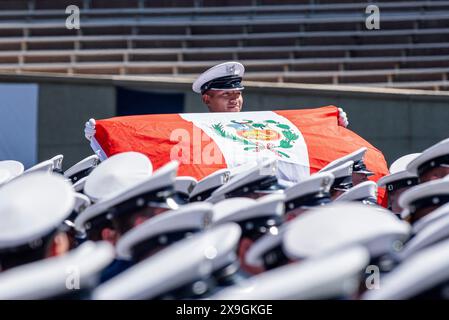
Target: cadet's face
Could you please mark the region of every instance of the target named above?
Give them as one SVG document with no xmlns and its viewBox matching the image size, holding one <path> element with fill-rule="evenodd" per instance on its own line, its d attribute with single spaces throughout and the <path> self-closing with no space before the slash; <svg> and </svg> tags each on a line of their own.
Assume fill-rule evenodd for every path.
<svg viewBox="0 0 449 320">
<path fill-rule="evenodd" d="M 203 101 L 208 107 L 210 112 L 240 112 L 242 108 L 243 100 L 242 92 L 238 90 L 228 91 L 230 90 L 208 90 L 203 96 Z"/>
<path fill-rule="evenodd" d="M 432 206 L 424 208 L 417 210 L 414 214 L 409 216 L 410 221 L 408 221 L 412 224 L 424 217 L 433 211 L 440 207 L 440 205 L 435 205 L 437 206 Z"/>
<path fill-rule="evenodd" d="M 405 188 L 401 188 L 393 191 L 389 191 L 388 194 L 388 198 L 390 209 L 390 210 L 396 214 L 400 214 L 403 209 L 403 208 L 399 206 L 399 204 L 398 200 L 401 194 L 411 188 L 406 187 Z"/>
<path fill-rule="evenodd" d="M 62 255 L 71 249 L 70 246 L 71 245 L 69 237 L 66 233 L 60 232 L 56 234 L 50 247 L 50 249 L 48 253 L 48 257 L 58 256 Z"/>
<path fill-rule="evenodd" d="M 331 189 L 331 200 L 335 200 L 338 197 L 345 192 L 345 191 L 333 189 Z"/>
<path fill-rule="evenodd" d="M 368 178 L 366 174 L 361 173 L 357 173 L 353 172 L 352 174 L 353 186 L 355 186 L 363 182 L 368 181 Z"/>
<path fill-rule="evenodd" d="M 420 183 L 422 183 L 443 178 L 448 175 L 449 175 L 449 166 L 441 166 L 439 167 L 433 168 L 427 171 L 423 174 L 419 176 Z"/>
</svg>

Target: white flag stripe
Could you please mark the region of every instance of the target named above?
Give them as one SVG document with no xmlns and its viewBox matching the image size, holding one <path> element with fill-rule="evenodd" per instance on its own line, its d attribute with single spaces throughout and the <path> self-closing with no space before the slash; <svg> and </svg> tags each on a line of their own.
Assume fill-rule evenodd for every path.
<svg viewBox="0 0 449 320">
<path fill-rule="evenodd" d="M 287 119 L 271 111 L 258 112 L 222 113 L 194 114 L 179 114 L 185 120 L 191 122 L 206 133 L 218 146 L 224 157 L 228 168 L 232 168 L 250 162 L 259 161 L 269 158 L 276 158 L 279 163 L 280 178 L 291 181 L 299 181 L 310 175 L 308 150 L 303 135 L 295 125 Z"/>
</svg>

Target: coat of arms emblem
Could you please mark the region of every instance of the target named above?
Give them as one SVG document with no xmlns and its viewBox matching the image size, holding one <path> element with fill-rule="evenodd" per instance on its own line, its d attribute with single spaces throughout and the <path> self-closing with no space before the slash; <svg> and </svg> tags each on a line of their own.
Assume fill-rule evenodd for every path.
<svg viewBox="0 0 449 320">
<path fill-rule="evenodd" d="M 243 150 L 257 152 L 264 150 L 268 150 L 274 153 L 281 158 L 290 158 L 288 150 L 294 146 L 295 141 L 299 139 L 299 135 L 288 125 L 272 120 L 267 120 L 259 122 L 255 122 L 252 120 L 230 120 L 230 122 L 224 125 L 220 122 L 212 125 L 212 129 L 220 136 L 234 141 L 237 143 L 242 144 Z"/>
</svg>

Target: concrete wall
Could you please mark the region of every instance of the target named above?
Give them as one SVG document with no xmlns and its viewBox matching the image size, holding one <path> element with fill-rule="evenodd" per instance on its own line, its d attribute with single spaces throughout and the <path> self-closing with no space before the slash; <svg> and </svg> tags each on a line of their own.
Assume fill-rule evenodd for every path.
<svg viewBox="0 0 449 320">
<path fill-rule="evenodd" d="M 108 85 L 91 85 L 59 83 L 41 83 L 39 89 L 38 152 L 38 160 L 42 161 L 58 154 L 64 154 L 63 168 L 66 169 L 78 161 L 93 153 L 83 133 L 84 128 L 84 124 L 90 117 L 98 119 L 107 118 L 111 117 L 115 115 L 115 87 Z"/>
<path fill-rule="evenodd" d="M 350 123 L 349 128 L 383 151 L 389 163 L 405 153 L 418 152 L 444 138 L 449 137 L 449 93 L 414 90 L 378 89 L 313 85 L 279 84 L 269 84 L 245 82 L 244 107 L 245 111 L 284 109 L 310 108 L 328 105 L 336 105 L 342 107 L 347 112 Z M 83 135 L 84 122 L 91 117 L 100 119 L 115 116 L 115 88 L 119 86 L 156 92 L 180 92 L 185 94 L 185 112 L 207 112 L 206 107 L 202 104 L 199 96 L 191 91 L 191 80 L 170 78 L 164 79 L 155 79 L 139 77 L 127 78 L 118 76 L 108 77 L 76 77 L 37 75 L 0 75 L 0 82 L 30 82 L 39 83 L 39 160 L 43 160 L 60 153 L 64 154 L 64 168 L 92 153 Z"/>
</svg>

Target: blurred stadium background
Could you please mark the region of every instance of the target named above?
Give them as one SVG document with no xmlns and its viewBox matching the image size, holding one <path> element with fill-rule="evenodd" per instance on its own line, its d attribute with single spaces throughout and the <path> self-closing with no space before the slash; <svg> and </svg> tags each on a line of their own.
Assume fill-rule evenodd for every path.
<svg viewBox="0 0 449 320">
<path fill-rule="evenodd" d="M 246 66 L 244 111 L 307 108 L 336 104 L 348 113 L 351 129 L 382 150 L 389 161 L 409 152 L 418 152 L 449 135 L 449 1 L 257 0 L 0 0 L 0 159 L 18 159 L 28 166 L 61 153 L 66 167 L 92 153 L 83 134 L 84 122 L 91 117 L 104 118 L 119 115 L 154 113 L 206 112 L 199 97 L 191 91 L 191 83 L 198 74 L 214 64 L 229 60 L 238 60 Z M 365 9 L 372 3 L 380 8 L 380 30 L 367 30 Z M 68 15 L 65 10 L 70 4 L 80 7 L 80 29 L 67 29 L 65 23 Z"/>
</svg>

